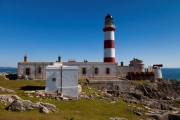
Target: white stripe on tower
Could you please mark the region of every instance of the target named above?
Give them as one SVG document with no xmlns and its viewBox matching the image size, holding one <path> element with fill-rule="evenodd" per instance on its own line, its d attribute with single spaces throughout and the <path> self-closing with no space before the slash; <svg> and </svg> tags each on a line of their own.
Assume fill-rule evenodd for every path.
<svg viewBox="0 0 180 120">
<path fill-rule="evenodd" d="M 103 30 L 104 32 L 104 62 L 115 62 L 115 48 L 114 35 L 115 27 L 112 21 L 113 17 L 112 19 L 112 15 L 111 17 L 109 13 L 105 18 L 105 26 Z"/>
</svg>

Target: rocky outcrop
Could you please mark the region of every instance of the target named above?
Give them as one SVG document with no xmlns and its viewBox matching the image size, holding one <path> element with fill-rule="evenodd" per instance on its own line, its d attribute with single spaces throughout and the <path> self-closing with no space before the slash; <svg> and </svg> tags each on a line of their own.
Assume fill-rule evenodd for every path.
<svg viewBox="0 0 180 120">
<path fill-rule="evenodd" d="M 4 88 L 0 86 L 0 90 L 3 91 L 10 93 L 15 93 L 15 91 L 10 89 Z"/>
<path fill-rule="evenodd" d="M 24 111 L 31 110 L 38 107 L 38 105 L 32 103 L 31 101 L 27 100 L 14 100 L 11 105 L 6 108 L 7 110 L 18 111 Z"/>
<path fill-rule="evenodd" d="M 10 102 L 11 103 L 15 100 L 21 100 L 21 98 L 16 95 L 0 95 L 0 102 Z"/>
<path fill-rule="evenodd" d="M 169 120 L 180 120 L 180 113 L 176 114 L 169 114 L 168 119 Z"/>
<path fill-rule="evenodd" d="M 39 112 L 40 111 L 42 113 L 47 113 L 51 112 L 49 111 L 54 112 L 58 110 L 55 105 L 49 103 L 45 103 L 41 102 L 33 103 L 31 101 L 27 100 L 17 99 L 18 100 L 14 100 L 11 104 L 12 105 L 9 105 L 6 109 L 6 110 L 19 111 L 24 111 L 31 110 L 36 108 L 40 108 Z"/>
<path fill-rule="evenodd" d="M 40 112 L 45 113 L 54 112 L 58 110 L 55 105 L 49 103 L 45 103 L 41 102 L 33 103 L 29 100 L 24 100 L 19 97 L 16 95 L 0 95 L 0 102 L 9 102 L 12 104 L 10 105 L 6 108 L 6 110 L 19 111 L 24 111 L 31 110 L 36 108 L 40 108 Z"/>
<path fill-rule="evenodd" d="M 160 79 L 155 82 L 150 83 L 146 84 L 131 83 L 130 91 L 126 93 L 121 93 L 120 96 L 125 102 L 129 103 L 133 103 L 137 104 L 138 103 L 144 105 L 146 109 L 149 111 L 144 114 L 150 117 L 149 118 L 149 119 L 160 120 L 180 120 L 179 116 L 180 116 L 178 112 L 180 112 L 180 107 L 176 106 L 179 104 L 180 104 L 180 81 L 175 81 L 163 79 Z M 133 110 L 134 114 L 139 115 L 137 111 L 135 111 L 135 109 L 131 109 L 131 111 Z"/>
<path fill-rule="evenodd" d="M 169 111 L 161 111 L 158 110 L 154 111 L 152 113 L 152 111 L 148 113 L 146 113 L 146 115 L 155 119 L 156 120 L 169 120 L 168 117 L 170 113 Z"/>
<path fill-rule="evenodd" d="M 43 107 L 40 108 L 39 112 L 42 113 L 46 113 L 46 114 L 50 112 L 47 108 L 43 106 Z"/>
</svg>

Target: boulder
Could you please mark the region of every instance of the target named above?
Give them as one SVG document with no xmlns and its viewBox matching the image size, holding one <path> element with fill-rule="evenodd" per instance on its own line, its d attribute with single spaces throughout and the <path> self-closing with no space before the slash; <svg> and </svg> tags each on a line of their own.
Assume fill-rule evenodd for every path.
<svg viewBox="0 0 180 120">
<path fill-rule="evenodd" d="M 21 98 L 16 95 L 0 95 L 0 102 L 10 102 L 11 103 L 15 100 L 21 100 Z"/>
<path fill-rule="evenodd" d="M 31 101 L 27 100 L 14 100 L 11 105 L 6 108 L 7 110 L 18 111 L 24 111 L 33 109 L 35 107 L 31 104 L 33 104 Z"/>
<path fill-rule="evenodd" d="M 143 94 L 141 92 L 137 91 L 131 91 L 129 94 L 136 98 L 136 99 L 141 100 L 143 96 Z"/>
<path fill-rule="evenodd" d="M 40 107 L 44 107 L 43 106 L 52 111 L 53 111 L 53 112 L 58 110 L 55 105 L 49 103 L 37 102 L 36 105 Z"/>
<path fill-rule="evenodd" d="M 41 113 L 49 114 L 48 113 L 50 112 L 46 107 L 42 106 L 39 111 Z"/>
</svg>

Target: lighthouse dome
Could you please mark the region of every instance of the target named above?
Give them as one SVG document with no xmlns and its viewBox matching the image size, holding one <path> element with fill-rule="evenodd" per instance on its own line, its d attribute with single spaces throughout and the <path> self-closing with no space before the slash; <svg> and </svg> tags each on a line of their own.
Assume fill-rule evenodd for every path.
<svg viewBox="0 0 180 120">
<path fill-rule="evenodd" d="M 112 18 L 112 17 L 108 12 L 108 15 L 104 18 Z"/>
</svg>

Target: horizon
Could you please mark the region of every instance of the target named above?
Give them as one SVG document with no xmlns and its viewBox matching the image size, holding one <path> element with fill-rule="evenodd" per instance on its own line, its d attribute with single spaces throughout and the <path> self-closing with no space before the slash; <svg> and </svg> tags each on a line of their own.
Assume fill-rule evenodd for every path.
<svg viewBox="0 0 180 120">
<path fill-rule="evenodd" d="M 0 65 L 0 69 L 5 69 L 3 68 L 11 69 L 15 69 L 13 68 L 18 69 L 18 67 L 1 67 Z M 164 67 L 166 68 L 162 67 L 160 68 L 163 69 L 180 69 L 180 67 L 178 68 L 170 68 Z M 149 68 L 147 67 L 143 68 L 145 69 Z"/>
<path fill-rule="evenodd" d="M 123 0 L 117 0 L 109 2 L 109 0 L 88 0 L 85 2 L 81 0 L 73 1 L 69 0 L 65 1 L 51 0 L 41 1 L 43 0 L 33 0 L 29 1 L 19 0 L 15 2 L 12 0 L 0 0 L 0 13 L 1 17 L 0 22 L 0 38 L 1 42 L 0 47 L 0 66 L 8 66 L 17 67 L 18 62 L 22 62 L 25 54 L 28 54 L 28 58 L 29 62 L 48 61 L 56 61 L 59 54 L 62 58 L 62 62 L 66 62 L 70 59 L 74 59 L 78 62 L 83 61 L 86 59 L 90 62 L 103 62 L 103 56 L 104 34 L 103 30 L 105 17 L 109 12 L 112 16 L 116 27 L 115 36 L 116 62 L 119 64 L 122 60 L 125 66 L 129 64 L 129 61 L 135 58 L 142 60 L 145 65 L 145 68 L 154 64 L 163 64 L 164 68 L 180 68 L 180 56 L 177 55 L 177 51 L 180 51 L 179 43 L 180 44 L 180 1 L 176 0 L 169 1 L 167 0 L 147 0 L 149 1 L 139 0 L 136 1 L 132 0 L 127 1 Z"/>
</svg>

